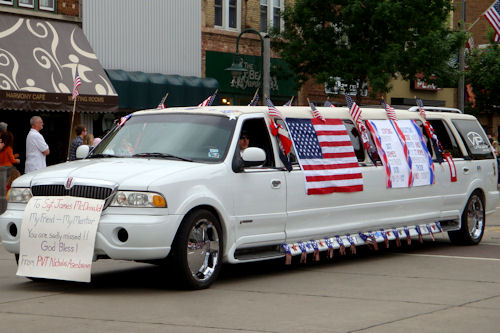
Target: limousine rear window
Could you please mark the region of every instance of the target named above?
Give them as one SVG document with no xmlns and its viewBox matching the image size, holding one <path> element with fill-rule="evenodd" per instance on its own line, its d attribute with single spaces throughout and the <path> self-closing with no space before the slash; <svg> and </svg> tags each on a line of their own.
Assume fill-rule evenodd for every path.
<svg viewBox="0 0 500 333">
<path fill-rule="evenodd" d="M 354 124 L 351 120 L 343 120 L 345 126 L 348 133 L 356 155 L 358 162 L 364 162 L 365 158 L 365 155 L 362 142 L 361 137 L 359 134 L 357 129 Z"/>
<path fill-rule="evenodd" d="M 149 156 L 148 159 L 155 155 L 172 155 L 184 159 L 199 162 L 219 162 L 223 160 L 227 153 L 236 122 L 227 116 L 192 114 L 183 114 L 165 113 L 134 116 L 127 121 L 119 130 L 113 133 L 100 143 L 93 152 L 93 154 L 103 154 L 109 157 Z"/>
<path fill-rule="evenodd" d="M 469 154 L 472 159 L 491 159 L 494 157 L 491 148 L 490 144 L 483 130 L 477 121 L 473 120 L 459 119 L 461 120 L 456 119 L 452 121 L 459 133 L 461 137 L 467 148 Z"/>
<path fill-rule="evenodd" d="M 453 158 L 462 158 L 463 156 L 461 149 L 460 149 L 456 140 L 448 126 L 448 125 L 441 120 L 433 119 L 435 120 L 429 120 L 429 122 L 432 126 L 443 148 L 443 150 L 449 152 Z"/>
</svg>

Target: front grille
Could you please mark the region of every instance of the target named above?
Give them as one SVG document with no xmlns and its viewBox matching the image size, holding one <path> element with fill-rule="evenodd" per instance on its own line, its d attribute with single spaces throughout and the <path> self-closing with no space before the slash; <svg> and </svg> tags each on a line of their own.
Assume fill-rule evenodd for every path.
<svg viewBox="0 0 500 333">
<path fill-rule="evenodd" d="M 105 207 L 107 207 L 111 199 L 111 195 L 113 191 L 111 188 L 103 187 L 92 186 L 82 185 L 74 185 L 71 189 L 67 190 L 63 185 L 33 185 L 31 189 L 33 196 L 70 196 L 106 200 Z"/>
</svg>

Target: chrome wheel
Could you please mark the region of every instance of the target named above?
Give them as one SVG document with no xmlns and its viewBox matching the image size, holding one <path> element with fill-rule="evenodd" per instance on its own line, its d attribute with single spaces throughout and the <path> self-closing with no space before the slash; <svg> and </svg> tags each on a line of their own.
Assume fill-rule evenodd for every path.
<svg viewBox="0 0 500 333">
<path fill-rule="evenodd" d="M 215 225 L 207 219 L 200 219 L 194 224 L 189 233 L 187 241 L 187 263 L 193 278 L 201 282 L 211 278 L 218 263 L 219 259 L 219 236 Z"/>
<path fill-rule="evenodd" d="M 484 203 L 481 192 L 476 189 L 469 198 L 461 216 L 461 225 L 459 230 L 447 231 L 451 242 L 455 244 L 468 245 L 475 245 L 479 244 L 483 236 L 486 224 Z"/>
<path fill-rule="evenodd" d="M 177 278 L 181 286 L 190 289 L 201 289 L 208 288 L 216 279 L 221 269 L 222 263 L 223 239 L 223 235 L 220 223 L 216 215 L 205 209 L 196 209 L 186 215 L 179 229 L 175 238 L 170 256 L 175 267 Z"/>
<path fill-rule="evenodd" d="M 468 201 L 467 212 L 467 223 L 470 236 L 473 240 L 477 240 L 481 238 L 484 230 L 484 209 L 483 204 L 480 198 L 476 194 Z"/>
</svg>

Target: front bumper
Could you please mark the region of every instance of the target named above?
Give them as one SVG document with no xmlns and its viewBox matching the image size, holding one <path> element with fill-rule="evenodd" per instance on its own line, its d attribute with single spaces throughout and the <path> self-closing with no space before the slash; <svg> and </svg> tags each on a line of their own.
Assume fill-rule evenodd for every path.
<svg viewBox="0 0 500 333">
<path fill-rule="evenodd" d="M 105 255 L 112 259 L 131 260 L 149 260 L 162 259 L 166 257 L 170 251 L 172 243 L 183 216 L 179 215 L 148 215 L 133 213 L 135 214 L 110 214 L 105 211 L 101 217 L 97 231 L 94 250 L 94 259 L 98 256 Z M 12 253 L 19 253 L 20 249 L 20 234 L 23 215 L 25 211 L 21 210 L 8 209 L 5 213 L 0 216 L 0 238 L 5 249 Z M 118 234 L 121 229 L 126 229 L 127 238 L 126 241 L 120 241 Z M 17 229 L 17 235 L 11 235 Z"/>
</svg>

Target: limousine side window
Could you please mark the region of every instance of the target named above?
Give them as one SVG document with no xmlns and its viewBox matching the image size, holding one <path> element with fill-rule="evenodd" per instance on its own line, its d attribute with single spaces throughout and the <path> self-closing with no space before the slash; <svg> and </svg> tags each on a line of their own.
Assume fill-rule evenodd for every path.
<svg viewBox="0 0 500 333">
<path fill-rule="evenodd" d="M 456 119 L 452 121 L 454 125 L 457 129 L 462 139 L 466 146 L 468 153 L 472 159 L 478 160 L 485 159 L 490 159 L 494 158 L 490 144 L 488 139 L 485 134 L 483 130 L 477 121 L 473 120 L 459 119 L 461 120 Z"/>
<path fill-rule="evenodd" d="M 296 152 L 294 147 L 292 144 L 290 153 L 288 157 L 289 157 L 289 161 L 291 162 L 292 166 L 295 165 L 299 166 L 299 162 L 298 161 Z M 287 127 L 285 125 L 284 121 L 281 119 L 275 119 L 276 123 L 280 126 L 286 131 Z M 289 135 L 290 137 L 290 134 Z"/>
<path fill-rule="evenodd" d="M 356 127 L 352 121 L 350 120 L 343 120 L 345 126 L 348 133 L 355 152 L 358 162 L 364 162 L 365 160 L 365 155 L 364 151 L 361 137 Z"/>
<path fill-rule="evenodd" d="M 436 135 L 443 148 L 443 150 L 449 152 L 453 158 L 462 158 L 463 156 L 462 152 L 460 149 L 456 140 L 448 126 L 448 125 L 441 120 L 437 119 L 429 120 L 429 122 L 433 128 Z"/>
<path fill-rule="evenodd" d="M 264 118 L 254 118 L 245 120 L 242 126 L 242 133 L 245 132 L 248 137 L 249 141 L 249 147 L 256 147 L 260 148 L 264 150 L 266 154 L 266 161 L 262 167 L 274 168 L 275 166 L 274 156 L 269 134 Z"/>
</svg>

